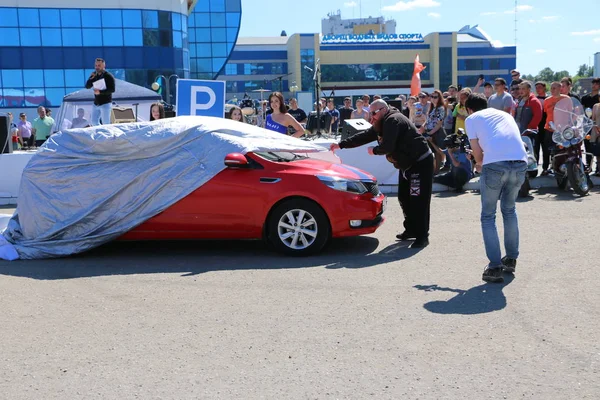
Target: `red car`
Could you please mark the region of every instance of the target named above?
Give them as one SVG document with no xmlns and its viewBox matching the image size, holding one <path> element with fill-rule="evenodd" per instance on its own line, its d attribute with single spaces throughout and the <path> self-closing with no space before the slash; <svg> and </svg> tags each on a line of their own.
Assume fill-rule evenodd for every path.
<svg viewBox="0 0 600 400">
<path fill-rule="evenodd" d="M 308 255 L 320 251 L 331 238 L 354 236 L 373 233 L 383 223 L 386 198 L 380 193 L 375 177 L 350 166 L 331 163 L 285 152 L 258 152 L 245 154 L 235 153 L 228 154 L 225 159 L 226 168 L 205 184 L 166 210 L 121 236 L 120 240 L 197 239 L 264 239 L 277 250 L 290 255 Z"/>
</svg>

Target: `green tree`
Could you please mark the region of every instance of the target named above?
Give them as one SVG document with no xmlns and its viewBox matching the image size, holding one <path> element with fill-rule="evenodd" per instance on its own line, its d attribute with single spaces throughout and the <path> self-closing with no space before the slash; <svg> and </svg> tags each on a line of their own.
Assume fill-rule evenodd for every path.
<svg viewBox="0 0 600 400">
<path fill-rule="evenodd" d="M 551 83 L 554 79 L 554 75 L 555 75 L 554 71 L 550 68 L 546 67 L 539 72 L 536 77 L 536 80 L 540 80 L 545 82 L 547 83 Z"/>
<path fill-rule="evenodd" d="M 579 67 L 576 75 L 582 77 L 592 77 L 593 75 L 593 67 L 586 64 L 583 64 L 579 66 Z"/>
</svg>

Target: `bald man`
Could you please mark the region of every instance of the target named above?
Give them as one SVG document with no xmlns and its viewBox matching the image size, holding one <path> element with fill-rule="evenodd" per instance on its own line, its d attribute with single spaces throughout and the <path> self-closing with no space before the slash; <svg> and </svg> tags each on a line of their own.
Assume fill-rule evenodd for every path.
<svg viewBox="0 0 600 400">
<path fill-rule="evenodd" d="M 370 104 L 370 110 L 372 128 L 356 134 L 336 144 L 331 144 L 331 150 L 357 147 L 377 140 L 378 145 L 369 149 L 370 154 L 383 155 L 400 170 L 399 176 L 398 197 L 404 216 L 404 231 L 396 236 L 400 240 L 408 240 L 415 239 L 410 248 L 425 248 L 429 243 L 430 208 L 433 180 L 434 158 L 425 138 L 417 132 L 416 126 L 397 109 L 389 106 L 384 100 L 379 99 Z"/>
</svg>

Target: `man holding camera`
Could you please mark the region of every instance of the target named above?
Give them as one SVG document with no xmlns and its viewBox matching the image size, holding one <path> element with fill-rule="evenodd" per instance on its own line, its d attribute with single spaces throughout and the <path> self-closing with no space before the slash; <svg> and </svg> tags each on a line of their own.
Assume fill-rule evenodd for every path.
<svg viewBox="0 0 600 400">
<path fill-rule="evenodd" d="M 515 272 L 517 259 L 519 255 L 519 230 L 515 203 L 520 188 L 524 182 L 527 166 L 527 156 L 516 121 L 506 112 L 489 107 L 486 98 L 480 94 L 471 94 L 466 101 L 466 106 L 469 116 L 466 120 L 467 133 L 470 140 L 473 155 L 477 163 L 476 168 L 481 172 L 480 185 L 482 209 L 481 214 L 481 224 L 485 248 L 489 263 L 483 273 L 482 279 L 487 282 L 503 282 L 502 271 Z M 498 200 L 500 204 L 504 226 L 504 241 L 507 256 L 502 257 L 496 223 L 496 212 Z"/>
<path fill-rule="evenodd" d="M 424 136 L 419 134 L 414 124 L 397 109 L 389 106 L 384 100 L 379 99 L 374 101 L 370 106 L 372 128 L 356 134 L 336 144 L 331 145 L 331 151 L 338 149 L 357 147 L 378 140 L 378 146 L 368 148 L 370 154 L 383 155 L 400 170 L 399 178 L 398 197 L 404 216 L 404 225 L 405 231 L 396 237 L 401 240 L 415 239 L 410 248 L 423 248 L 429 244 L 430 208 L 433 178 L 434 158 Z"/>
<path fill-rule="evenodd" d="M 467 152 L 471 150 L 466 148 L 466 135 L 461 128 L 458 133 L 450 135 L 444 139 L 444 144 L 447 149 L 444 153 L 451 162 L 451 169 L 447 172 L 433 177 L 434 182 L 456 189 L 456 192 L 459 193 L 463 191 L 463 187 L 469 180 L 473 178 L 473 170 L 471 162 L 467 156 Z M 436 152 L 442 152 L 434 143 L 433 145 Z"/>
</svg>

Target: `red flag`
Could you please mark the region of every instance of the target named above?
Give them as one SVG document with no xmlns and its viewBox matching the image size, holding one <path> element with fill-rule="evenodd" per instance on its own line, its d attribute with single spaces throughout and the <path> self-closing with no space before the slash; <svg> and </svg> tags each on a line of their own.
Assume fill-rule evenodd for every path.
<svg viewBox="0 0 600 400">
<path fill-rule="evenodd" d="M 419 56 L 417 53 L 414 63 L 414 70 L 411 82 L 411 96 L 417 96 L 421 91 L 421 85 L 420 72 L 424 70 L 425 66 L 419 61 Z"/>
</svg>

